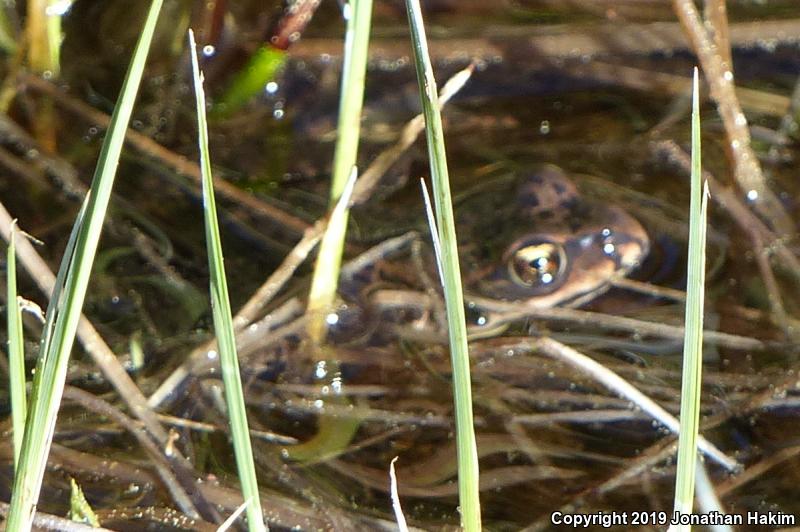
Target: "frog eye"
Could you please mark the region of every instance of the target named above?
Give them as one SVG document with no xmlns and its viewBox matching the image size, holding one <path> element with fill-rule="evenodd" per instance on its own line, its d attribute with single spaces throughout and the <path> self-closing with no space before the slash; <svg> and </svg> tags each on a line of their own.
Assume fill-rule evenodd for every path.
<svg viewBox="0 0 800 532">
<path fill-rule="evenodd" d="M 518 285 L 529 287 L 545 287 L 554 283 L 559 279 L 565 269 L 567 261 L 565 250 L 561 245 L 550 242 L 529 243 L 514 250 L 508 258 L 507 264 L 511 279 Z"/>
</svg>

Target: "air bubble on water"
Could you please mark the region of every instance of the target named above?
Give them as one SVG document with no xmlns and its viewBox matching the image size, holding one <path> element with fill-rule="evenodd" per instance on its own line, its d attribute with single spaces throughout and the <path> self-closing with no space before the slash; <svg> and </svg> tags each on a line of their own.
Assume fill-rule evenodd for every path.
<svg viewBox="0 0 800 532">
<path fill-rule="evenodd" d="M 212 45 L 208 44 L 204 46 L 203 45 L 202 52 L 203 56 L 205 57 L 209 57 L 213 56 L 216 52 L 216 48 Z"/>
<path fill-rule="evenodd" d="M 551 130 L 549 120 L 542 120 L 540 124 L 539 130 L 540 134 L 545 135 L 549 134 Z"/>
</svg>

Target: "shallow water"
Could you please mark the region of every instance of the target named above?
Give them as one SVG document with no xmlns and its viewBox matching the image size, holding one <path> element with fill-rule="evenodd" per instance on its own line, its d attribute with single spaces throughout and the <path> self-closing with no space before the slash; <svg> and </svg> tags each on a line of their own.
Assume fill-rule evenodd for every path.
<svg viewBox="0 0 800 532">
<path fill-rule="evenodd" d="M 391 525 L 387 467 L 397 455 L 401 498 L 410 521 L 421 529 L 451 529 L 457 522 L 449 365 L 436 306 L 416 305 L 416 298 L 434 293 L 411 256 L 377 262 L 380 275 L 369 291 L 398 290 L 402 310 L 360 305 L 352 299 L 330 313 L 338 319 L 331 346 L 310 346 L 287 303 L 306 294 L 308 266 L 303 266 L 267 310 L 290 317 L 265 337 L 252 328 L 253 344 L 241 353 L 252 426 L 290 440 L 253 440 L 260 477 L 275 528 L 372 530 Z M 522 2 L 495 11 L 473 1 L 454 7 L 441 1 L 430 15 L 431 31 L 453 49 L 482 42 L 504 50 L 503 57 L 484 57 L 469 83 L 444 112 L 451 177 L 457 199 L 495 178 L 543 163 L 557 164 L 570 175 L 583 196 L 623 207 L 647 228 L 653 250 L 632 278 L 679 290 L 683 288 L 688 178 L 653 146 L 670 139 L 685 147 L 689 135 L 687 98 L 654 86 L 634 89 L 622 75 L 612 82 L 586 70 L 610 62 L 688 78 L 694 59 L 682 48 L 643 53 L 631 48 L 571 56 L 538 57 L 514 46 L 534 25 L 557 24 L 576 40 L 613 24 L 623 36 L 633 23 L 673 20 L 668 9 L 644 15 L 627 1 L 561 9 L 548 3 Z M 550 512 L 572 504 L 584 512 L 670 510 L 674 467 L 667 455 L 625 481 L 618 477 L 670 442 L 667 430 L 587 376 L 530 348 L 530 338 L 554 337 L 595 358 L 675 414 L 678 409 L 681 340 L 571 317 L 555 320 L 549 315 L 517 320 L 471 343 L 476 419 L 483 477 L 482 513 L 489 531 L 543 526 Z M 192 184 L 151 153 L 128 148 L 121 164 L 113 222 L 102 242 L 86 312 L 117 354 L 129 353 L 131 337 L 142 341 L 146 365 L 131 372 L 144 392 L 150 395 L 193 348 L 205 342 L 210 325 L 200 204 Z M 710 342 L 705 354 L 704 435 L 745 467 L 765 465 L 771 457 L 786 455 L 763 473 L 729 477 L 719 466 L 708 464 L 726 510 L 800 512 L 794 492 L 797 397 L 780 386 L 793 376 L 797 343 L 770 320 L 770 307 L 751 242 L 722 207 L 712 203 L 707 327 L 768 343 L 764 349 Z M 332 2 L 322 6 L 281 79 L 245 109 L 212 124 L 212 156 L 220 176 L 308 225 L 324 214 L 333 148 L 341 29 Z M 120 427 L 75 405 L 62 411 L 41 510 L 64 513 L 70 475 L 76 477 L 96 509 L 164 508 L 172 505 L 144 453 Z M 108 113 L 127 60 L 132 33 L 112 31 L 127 13 L 101 2 L 78 1 L 65 23 L 64 76 L 72 96 Z M 196 148 L 185 49 L 175 27 L 161 28 L 133 127 L 176 153 L 193 160 Z M 224 200 L 223 238 L 234 309 L 240 307 L 300 238 L 300 231 Z M 424 145 L 419 141 L 391 171 L 371 202 L 353 210 L 348 258 L 413 228 L 426 235 L 417 178 L 427 175 Z M 359 166 L 366 167 L 418 110 L 415 75 L 403 55 L 371 63 Z M 78 204 L 50 180 L 22 181 L 8 173 L 0 179 L 0 197 L 26 230 L 45 241 L 44 254 L 55 268 Z M 225 436 L 184 427 L 176 429 L 180 445 L 202 479 L 206 496 L 225 516 L 236 506 L 234 458 Z M 768 142 L 784 111 L 761 93 L 745 107 L 770 185 L 797 220 L 796 139 L 771 150 Z M 796 44 L 752 46 L 733 52 L 738 83 L 788 98 L 800 68 Z M 674 301 L 615 287 L 580 310 L 679 325 L 683 308 Z M 209 369 L 177 389 L 163 413 L 225 427 L 218 373 Z M 97 126 L 55 104 L 59 118 L 59 152 L 87 183 L 102 134 Z M 237 62 L 232 38 L 251 44 L 262 22 L 252 1 L 230 6 L 237 27 L 206 61 L 210 93 L 218 97 Z M 724 134 L 712 104 L 703 104 L 704 164 L 723 184 L 731 184 Z M 376 33 L 388 55 L 405 36 L 403 10 L 376 5 Z M 77 348 L 69 382 L 119 403 L 108 384 Z M 800 11 L 789 1 L 762 12 L 752 3 L 734 3 L 730 13 L 739 22 L 767 16 L 792 21 Z M 797 272 L 776 267 L 777 282 L 789 317 L 796 315 Z M 466 63 L 444 52 L 436 66 L 440 83 Z M 158 261 L 143 255 L 131 236 L 145 234 L 154 244 Z M 10 449 L 5 447 L 0 494 L 7 501 L 10 482 Z M 184 4 L 166 1 L 165 16 L 191 16 Z M 330 47 L 331 58 L 308 55 L 312 45 Z M 493 36 L 477 33 L 486 19 L 499 30 Z M 43 302 L 32 284 L 23 284 L 23 295 Z M 778 235 L 794 253 L 796 234 Z M 473 325 L 486 315 L 468 308 Z M 25 124 L 26 113 L 16 108 L 14 118 Z M 334 434 L 319 444 L 315 434 Z M 24 164 L 43 164 L 31 156 Z"/>
</svg>

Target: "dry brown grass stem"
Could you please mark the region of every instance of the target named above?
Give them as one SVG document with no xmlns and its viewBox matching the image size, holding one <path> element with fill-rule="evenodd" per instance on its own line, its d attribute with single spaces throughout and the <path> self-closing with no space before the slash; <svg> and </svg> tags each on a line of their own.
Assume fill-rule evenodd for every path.
<svg viewBox="0 0 800 532">
<path fill-rule="evenodd" d="M 786 332 L 791 334 L 792 330 L 790 319 L 785 310 L 775 274 L 770 263 L 770 256 L 774 254 L 783 264 L 787 271 L 792 272 L 796 279 L 800 280 L 800 263 L 797 258 L 771 230 L 757 217 L 748 208 L 731 188 L 723 185 L 709 171 L 703 171 L 703 178 L 708 181 L 713 200 L 726 210 L 743 232 L 748 235 L 753 245 L 757 264 L 767 291 L 772 320 Z M 656 144 L 655 149 L 687 172 L 689 171 L 689 156 L 674 141 L 664 141 Z"/>
<path fill-rule="evenodd" d="M 736 97 L 732 67 L 725 59 L 726 55 L 720 49 L 729 50 L 730 44 L 726 40 L 727 30 L 716 29 L 712 37 L 706 27 L 714 25 L 725 14 L 717 9 L 712 9 L 714 16 L 713 20 L 706 20 L 705 24 L 692 0 L 673 0 L 673 6 L 680 22 L 683 27 L 700 62 L 713 101 L 715 102 L 727 136 L 729 152 L 732 161 L 734 177 L 742 192 L 748 197 L 759 214 L 780 234 L 794 234 L 795 225 L 776 196 L 768 187 L 759 162 L 751 146 L 748 122 Z"/>
</svg>

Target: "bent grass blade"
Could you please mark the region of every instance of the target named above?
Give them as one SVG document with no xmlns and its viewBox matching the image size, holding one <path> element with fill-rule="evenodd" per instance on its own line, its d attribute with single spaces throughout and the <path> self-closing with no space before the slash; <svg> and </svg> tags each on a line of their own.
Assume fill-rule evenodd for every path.
<svg viewBox="0 0 800 532">
<path fill-rule="evenodd" d="M 200 156 L 206 241 L 210 274 L 210 289 L 214 327 L 219 351 L 226 400 L 237 467 L 244 500 L 248 501 L 247 507 L 248 529 L 252 532 L 259 532 L 267 530 L 264 523 L 256 475 L 239 366 L 234 328 L 225 272 L 222 247 L 215 203 L 206 114 L 206 103 L 193 32 L 189 30 L 189 36 L 198 121 L 198 140 Z"/>
<path fill-rule="evenodd" d="M 26 419 L 23 447 L 15 474 L 11 503 L 6 526 L 8 530 L 30 530 L 55 427 L 58 409 L 63 391 L 69 357 L 73 344 L 117 168 L 122 147 L 161 6 L 163 0 L 153 0 L 150 7 L 127 73 L 102 147 L 91 188 L 75 226 L 60 271 L 48 312 L 41 345 L 41 353 L 34 381 L 30 410 Z"/>
</svg>

